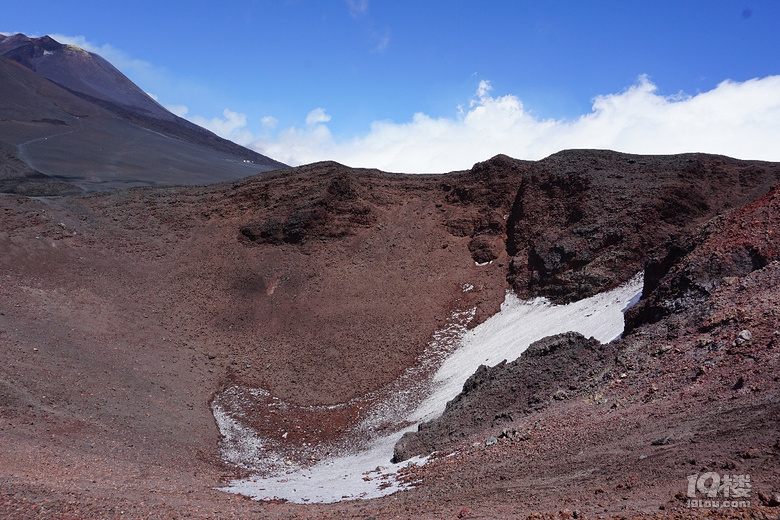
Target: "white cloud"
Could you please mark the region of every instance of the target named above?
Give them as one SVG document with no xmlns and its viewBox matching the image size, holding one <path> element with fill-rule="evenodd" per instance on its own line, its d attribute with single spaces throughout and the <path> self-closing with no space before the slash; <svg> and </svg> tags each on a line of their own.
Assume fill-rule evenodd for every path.
<svg viewBox="0 0 780 520">
<path fill-rule="evenodd" d="M 368 0 L 345 0 L 349 10 L 350 15 L 355 18 L 359 17 L 366 14 L 368 10 Z"/>
<path fill-rule="evenodd" d="M 306 120 L 306 125 L 309 126 L 328 122 L 331 120 L 331 116 L 327 115 L 323 108 L 316 108 L 308 113 Z"/>
<path fill-rule="evenodd" d="M 196 124 L 213 132 L 218 135 L 231 140 L 239 144 L 246 145 L 254 138 L 253 134 L 247 129 L 247 115 L 243 113 L 233 111 L 227 108 L 223 110 L 223 118 L 217 117 L 209 119 L 196 115 L 188 117 L 189 120 Z"/>
<path fill-rule="evenodd" d="M 780 160 L 780 75 L 740 82 L 724 81 L 712 90 L 694 95 L 678 94 L 664 97 L 647 77 L 641 76 L 635 84 L 623 92 L 599 96 L 593 102 L 592 111 L 574 119 L 541 119 L 528 112 L 519 98 L 512 95 L 492 97 L 490 82 L 482 81 L 467 108 L 461 106 L 452 117 L 434 118 L 423 113 L 414 114 L 410 122 L 375 121 L 367 134 L 343 141 L 335 141 L 326 124 L 331 118 L 321 109 L 310 111 L 305 128 L 290 128 L 281 132 L 274 138 L 256 138 L 249 144 L 258 151 L 289 164 L 300 164 L 323 160 L 335 160 L 351 166 L 374 167 L 389 171 L 414 172 L 443 172 L 469 168 L 474 163 L 501 153 L 523 159 L 540 159 L 559 150 L 571 148 L 601 148 L 641 154 L 668 154 L 688 152 L 707 152 L 747 159 Z"/>
<path fill-rule="evenodd" d="M 326 125 L 318 124 L 303 129 L 292 127 L 281 131 L 275 139 L 257 139 L 248 144 L 249 147 L 267 156 L 290 165 L 297 165 L 324 160 L 332 159 L 335 146 L 331 132 Z"/>
<path fill-rule="evenodd" d="M 266 116 L 261 119 L 261 123 L 264 129 L 271 130 L 275 129 L 278 124 L 279 120 L 271 116 Z"/>
<path fill-rule="evenodd" d="M 186 117 L 189 112 L 189 108 L 185 105 L 166 105 L 165 108 L 172 113 L 182 118 Z M 156 96 L 154 99 L 157 100 Z"/>
<path fill-rule="evenodd" d="M 387 28 L 383 31 L 374 33 L 374 38 L 377 42 L 373 50 L 381 53 L 387 49 L 390 43 L 390 32 Z"/>
<path fill-rule="evenodd" d="M 375 26 L 374 20 L 368 15 L 369 7 L 369 0 L 345 0 L 350 16 L 355 19 L 360 21 L 359 24 L 363 29 L 368 40 L 372 42 L 372 51 L 382 53 L 387 49 L 390 43 L 391 38 L 389 29 L 378 30 Z"/>
</svg>

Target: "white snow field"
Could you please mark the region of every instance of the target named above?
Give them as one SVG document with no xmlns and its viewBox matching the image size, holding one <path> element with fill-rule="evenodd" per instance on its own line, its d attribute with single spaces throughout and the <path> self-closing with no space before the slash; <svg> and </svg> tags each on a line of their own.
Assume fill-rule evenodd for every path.
<svg viewBox="0 0 780 520">
<path fill-rule="evenodd" d="M 452 340 L 457 348 L 449 350 L 432 379 L 415 392 L 423 392 L 423 398 L 414 400 L 417 405 L 412 407 L 395 404 L 393 396 L 388 397 L 389 403 L 379 403 L 380 414 L 399 413 L 404 415 L 390 419 L 395 424 L 414 424 L 389 435 L 375 439 L 368 447 L 357 452 L 339 455 L 324 460 L 308 468 L 276 464 L 271 476 L 257 476 L 231 482 L 223 491 L 241 494 L 260 500 L 281 499 L 301 503 L 327 503 L 350 499 L 373 498 L 393 493 L 406 486 L 395 478 L 399 469 L 411 463 L 421 463 L 420 458 L 394 465 L 390 463 L 394 445 L 406 431 L 415 430 L 418 423 L 437 417 L 442 413 L 446 404 L 460 392 L 465 381 L 481 365 L 493 366 L 505 360 L 513 361 L 533 342 L 544 337 L 568 331 L 575 331 L 604 343 L 620 337 L 624 328 L 624 311 L 640 299 L 644 279 L 640 274 L 623 285 L 613 290 L 566 305 L 554 305 L 544 298 L 522 301 L 509 292 L 498 313 L 467 333 L 464 326 L 457 328 L 458 334 Z M 216 402 L 213 406 L 214 414 L 223 437 L 223 454 L 229 462 L 238 463 L 241 457 L 257 457 L 263 440 L 225 414 Z M 430 348 L 441 349 L 434 340 Z"/>
</svg>

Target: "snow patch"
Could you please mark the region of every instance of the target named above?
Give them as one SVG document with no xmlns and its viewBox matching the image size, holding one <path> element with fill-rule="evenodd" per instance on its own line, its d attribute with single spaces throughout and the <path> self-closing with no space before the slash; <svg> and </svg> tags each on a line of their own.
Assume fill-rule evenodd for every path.
<svg viewBox="0 0 780 520">
<path fill-rule="evenodd" d="M 433 378 L 433 388 L 429 396 L 411 417 L 413 422 L 421 422 L 442 411 L 447 403 L 461 391 L 464 382 L 481 365 L 495 366 L 505 360 L 511 361 L 519 357 L 531 343 L 545 337 L 569 331 L 579 332 L 586 337 L 593 337 L 603 343 L 616 339 L 622 334 L 624 327 L 624 311 L 641 296 L 644 277 L 640 274 L 625 284 L 611 291 L 565 305 L 554 305 L 544 297 L 526 301 L 520 300 L 514 293 L 508 292 L 499 312 L 464 335 L 461 341 L 462 346 L 445 360 Z"/>
<path fill-rule="evenodd" d="M 347 500 L 377 498 L 411 486 L 414 482 L 403 482 L 398 479 L 398 473 L 410 465 L 423 463 L 424 459 L 418 457 L 399 464 L 390 464 L 388 453 L 392 456 L 393 448 L 404 432 L 403 431 L 378 440 L 367 449 L 357 453 L 337 457 L 320 463 L 310 468 L 291 468 L 272 477 L 255 477 L 231 482 L 223 491 L 244 495 L 259 500 L 283 499 L 298 503 L 330 503 Z"/>
<path fill-rule="evenodd" d="M 223 438 L 222 451 L 226 461 L 263 474 L 246 479 L 232 481 L 223 491 L 241 494 L 260 500 L 282 499 L 300 503 L 329 502 L 384 496 L 413 485 L 399 476 L 409 464 L 424 462 L 420 459 L 390 465 L 394 446 L 404 433 L 415 429 L 418 423 L 435 418 L 442 413 L 447 402 L 458 394 L 467 378 L 481 365 L 495 365 L 504 360 L 515 360 L 533 342 L 544 337 L 573 330 L 605 343 L 621 336 L 624 326 L 623 312 L 640 298 L 643 280 L 640 274 L 614 290 L 566 305 L 554 305 L 542 297 L 525 302 L 508 292 L 499 312 L 472 330 L 467 329 L 476 309 L 455 312 L 441 330 L 437 331 L 417 365 L 408 369 L 400 378 L 382 391 L 383 396 L 367 397 L 374 404 L 357 427 L 344 436 L 365 436 L 389 423 L 396 426 L 393 433 L 377 436 L 360 448 L 336 453 L 312 466 L 302 467 L 280 459 L 269 444 L 263 442 L 252 429 L 241 424 L 240 407 L 228 413 L 221 405 L 221 399 L 245 399 L 248 394 L 230 388 L 215 398 L 212 408 Z M 252 389 L 260 399 L 275 400 L 262 390 Z"/>
<path fill-rule="evenodd" d="M 241 424 L 227 413 L 216 398 L 212 403 L 212 412 L 221 435 L 221 453 L 224 460 L 229 463 L 245 469 L 254 469 L 260 462 L 260 453 L 263 443 L 254 430 Z"/>
</svg>

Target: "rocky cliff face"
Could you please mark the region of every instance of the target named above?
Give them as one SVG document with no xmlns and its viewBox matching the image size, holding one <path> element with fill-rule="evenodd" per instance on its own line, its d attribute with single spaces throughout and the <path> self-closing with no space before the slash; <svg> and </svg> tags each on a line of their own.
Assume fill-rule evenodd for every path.
<svg viewBox="0 0 780 520">
<path fill-rule="evenodd" d="M 780 172 L 775 164 L 738 161 L 723 157 L 693 154 L 670 157 L 628 155 L 605 151 L 565 151 L 539 162 L 533 170 L 524 176 L 508 221 L 507 251 L 513 258 L 507 280 L 520 295 L 544 295 L 561 302 L 587 297 L 611 287 L 642 269 L 649 254 L 656 248 L 695 229 L 714 215 L 742 205 L 766 192 L 772 184 L 778 181 Z"/>
<path fill-rule="evenodd" d="M 695 232 L 674 242 L 665 245 L 648 263 L 646 271 L 649 275 L 640 304 L 630 310 L 627 315 L 627 328 L 629 332 L 646 324 L 652 324 L 669 317 L 675 317 L 695 309 L 702 313 L 700 328 L 704 330 L 712 326 L 706 316 L 713 311 L 709 303 L 715 293 L 725 286 L 731 286 L 747 279 L 755 272 L 774 266 L 780 259 L 780 238 L 778 234 L 780 223 L 780 185 L 776 185 L 769 193 L 725 216 L 717 217 Z"/>
<path fill-rule="evenodd" d="M 492 367 L 481 367 L 465 384 L 462 393 L 450 402 L 440 418 L 420 425 L 418 431 L 405 434 L 394 449 L 397 461 L 439 450 L 450 451 L 480 431 L 499 436 L 499 432 L 525 421 L 525 417 L 545 419 L 539 412 L 551 406 L 563 406 L 567 400 L 626 407 L 632 414 L 641 414 L 644 406 L 665 399 L 681 399 L 683 404 L 695 408 L 700 395 L 708 395 L 708 401 L 723 404 L 736 398 L 745 422 L 771 395 L 780 361 L 780 317 L 775 303 L 780 294 L 780 184 L 761 197 L 695 227 L 683 221 L 668 229 L 691 229 L 687 234 L 676 235 L 657 247 L 645 264 L 645 284 L 641 301 L 626 312 L 626 333 L 622 339 L 603 345 L 573 333 L 546 338 L 532 345 L 519 359 Z M 753 443 L 773 443 L 771 432 L 758 429 Z M 717 443 L 740 443 L 740 438 L 724 435 Z M 655 411 L 658 422 L 671 411 Z M 503 433 L 508 439 L 518 432 Z M 708 204 L 729 204 L 722 200 Z M 657 237 L 657 228 L 648 233 Z M 662 437 L 659 446 L 669 441 Z M 709 415 L 709 406 L 701 408 Z"/>
</svg>

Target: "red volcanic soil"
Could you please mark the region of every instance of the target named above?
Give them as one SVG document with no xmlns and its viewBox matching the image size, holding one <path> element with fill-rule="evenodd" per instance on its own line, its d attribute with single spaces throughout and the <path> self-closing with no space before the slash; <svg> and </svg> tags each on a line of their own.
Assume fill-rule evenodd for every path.
<svg viewBox="0 0 780 520">
<path fill-rule="evenodd" d="M 709 472 L 752 475 L 751 507 L 707 512 L 728 517 L 775 515 L 780 450 L 778 396 L 778 221 L 778 165 L 702 155 L 656 157 L 572 150 L 535 163 L 499 156 L 464 172 L 438 176 L 403 176 L 321 163 L 209 187 L 141 188 L 89 195 L 43 198 L 0 196 L 0 518 L 375 518 L 694 517 L 704 512 L 686 507 L 687 475 Z M 384 388 L 413 364 L 453 311 L 477 307 L 475 324 L 495 313 L 509 287 L 523 296 L 544 294 L 564 302 L 613 287 L 649 265 L 645 300 L 628 316 L 631 330 L 623 339 L 603 346 L 589 373 L 566 381 L 549 380 L 533 388 L 541 407 L 530 411 L 519 399 L 510 420 L 497 421 L 490 405 L 469 407 L 469 420 L 484 417 L 484 427 L 439 444 L 432 463 L 403 472 L 417 487 L 382 499 L 315 505 L 252 501 L 213 489 L 242 472 L 220 461 L 218 432 L 209 405 L 214 395 L 231 383 L 262 388 L 293 406 L 341 404 Z M 279 418 L 301 426 L 300 440 L 311 439 L 322 426 L 348 424 L 352 417 L 308 419 Z M 514 391 L 528 399 L 522 383 L 493 368 L 484 385 L 506 385 L 505 409 Z M 443 417 L 440 424 L 457 428 L 462 417 Z M 471 399 L 485 403 L 476 384 Z"/>
</svg>

